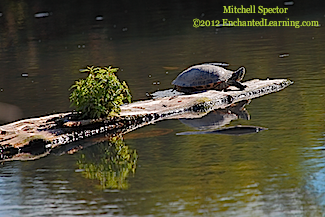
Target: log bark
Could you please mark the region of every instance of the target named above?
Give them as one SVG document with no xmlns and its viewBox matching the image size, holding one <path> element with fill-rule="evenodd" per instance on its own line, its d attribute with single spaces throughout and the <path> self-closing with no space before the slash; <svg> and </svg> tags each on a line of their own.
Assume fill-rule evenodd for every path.
<svg viewBox="0 0 325 217">
<path fill-rule="evenodd" d="M 191 118 L 198 118 L 215 109 L 222 109 L 234 103 L 259 97 L 268 94 L 282 90 L 292 84 L 293 82 L 287 79 L 261 80 L 256 79 L 242 83 L 248 87 L 242 91 L 238 91 L 235 87 L 226 91 L 219 91 L 211 90 L 199 93 L 187 95 L 168 90 L 171 96 L 136 102 L 121 106 L 121 112 L 119 117 L 111 117 L 106 119 L 86 120 L 77 120 L 78 114 L 71 112 L 50 115 L 38 118 L 33 118 L 17 121 L 6 125 L 0 126 L 0 160 L 4 160 L 16 157 L 22 155 L 28 155 L 30 159 L 34 159 L 34 156 L 44 156 L 56 147 L 96 135 L 104 133 L 114 134 L 127 133 L 140 127 L 166 119 Z"/>
</svg>

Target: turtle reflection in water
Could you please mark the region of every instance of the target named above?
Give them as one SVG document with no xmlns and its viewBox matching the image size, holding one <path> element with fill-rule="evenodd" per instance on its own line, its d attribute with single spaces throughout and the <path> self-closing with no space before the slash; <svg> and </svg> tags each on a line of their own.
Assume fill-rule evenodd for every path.
<svg viewBox="0 0 325 217">
<path fill-rule="evenodd" d="M 201 118 L 193 119 L 178 119 L 183 123 L 189 126 L 201 130 L 199 131 L 194 131 L 178 133 L 175 135 L 184 135 L 207 134 L 217 134 L 240 135 L 253 133 L 256 133 L 267 129 L 267 128 L 252 126 L 243 126 L 239 125 L 234 127 L 222 128 L 224 126 L 230 123 L 230 122 L 239 118 L 246 120 L 250 120 L 250 116 L 244 107 L 251 102 L 249 100 L 245 100 L 237 103 L 224 109 L 218 109 L 211 112 L 205 116 Z"/>
<path fill-rule="evenodd" d="M 248 134 L 257 133 L 263 130 L 267 130 L 267 128 L 260 127 L 256 126 L 246 126 L 238 125 L 236 126 L 230 127 L 212 131 L 191 131 L 178 133 L 175 135 L 187 135 L 206 134 L 218 134 L 235 135 L 241 135 Z"/>
</svg>

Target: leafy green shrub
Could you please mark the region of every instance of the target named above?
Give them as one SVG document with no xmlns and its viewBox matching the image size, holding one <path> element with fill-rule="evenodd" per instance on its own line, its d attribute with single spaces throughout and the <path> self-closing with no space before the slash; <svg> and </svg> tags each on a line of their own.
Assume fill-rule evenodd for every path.
<svg viewBox="0 0 325 217">
<path fill-rule="evenodd" d="M 103 118 L 108 116 L 113 115 L 119 114 L 121 110 L 119 106 L 126 102 L 131 102 L 131 96 L 130 91 L 125 81 L 121 83 L 115 74 L 117 72 L 118 68 L 105 67 L 105 68 L 96 67 L 92 66 L 85 69 L 81 72 L 88 72 L 88 76 L 84 79 L 81 79 L 75 82 L 75 84 L 71 86 L 70 90 L 73 90 L 70 97 L 71 106 L 75 106 L 77 111 L 82 112 L 82 118 Z"/>
</svg>

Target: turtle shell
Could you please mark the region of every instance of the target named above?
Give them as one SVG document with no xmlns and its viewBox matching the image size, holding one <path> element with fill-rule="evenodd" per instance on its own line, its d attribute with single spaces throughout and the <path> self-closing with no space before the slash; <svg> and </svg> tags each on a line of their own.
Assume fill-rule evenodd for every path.
<svg viewBox="0 0 325 217">
<path fill-rule="evenodd" d="M 233 72 L 225 69 L 221 67 L 209 64 L 205 64 L 201 65 L 196 65 L 189 68 L 185 70 L 180 74 L 177 77 L 172 83 L 174 85 L 182 87 L 192 87 L 203 86 L 211 84 L 224 82 L 231 78 Z"/>
</svg>

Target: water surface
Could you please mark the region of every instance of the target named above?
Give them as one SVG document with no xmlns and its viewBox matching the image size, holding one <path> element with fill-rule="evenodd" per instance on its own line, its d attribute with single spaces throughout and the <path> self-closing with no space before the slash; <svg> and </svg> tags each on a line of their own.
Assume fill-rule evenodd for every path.
<svg viewBox="0 0 325 217">
<path fill-rule="evenodd" d="M 108 173 L 111 178 L 122 185 L 102 186 L 100 177 L 91 179 L 80 167 L 84 155 L 87 159 L 87 164 L 96 168 L 103 164 L 99 159 L 107 159 L 103 152 L 109 148 L 108 142 L 95 145 L 73 154 L 53 155 L 35 161 L 25 162 L 7 162 L 0 166 L 0 209 L 3 216 L 97 215 L 140 216 L 322 216 L 325 206 L 324 157 L 325 113 L 324 87 L 325 74 L 324 27 L 273 27 L 193 28 L 192 18 L 217 19 L 223 18 L 248 20 L 259 16 L 221 14 L 223 3 L 182 2 L 168 3 L 145 3 L 141 6 L 131 2 L 116 3 L 105 1 L 79 3 L 75 1 L 57 1 L 53 3 L 22 1 L 4 1 L 0 3 L 0 74 L 0 102 L 17 110 L 14 116 L 2 115 L 2 123 L 25 118 L 70 110 L 68 88 L 84 74 L 79 74 L 79 69 L 91 65 L 120 67 L 118 76 L 130 86 L 134 100 L 146 98 L 146 92 L 173 87 L 169 84 L 182 70 L 191 65 L 204 62 L 228 62 L 232 71 L 243 65 L 248 70 L 245 79 L 288 78 L 296 83 L 283 91 L 253 100 L 246 108 L 252 120 L 235 119 L 230 125 L 250 125 L 266 127 L 270 130 L 254 134 L 238 136 L 222 135 L 207 135 L 175 136 L 179 132 L 195 130 L 177 120 L 164 121 L 134 131 L 125 136 L 123 147 L 131 152 L 135 150 L 138 158 L 134 172 L 126 167 L 115 167 Z M 292 20 L 316 20 L 324 24 L 324 3 L 318 2 L 309 3 L 296 1 L 287 14 L 266 16 L 268 19 L 283 20 L 288 17 Z M 283 7 L 283 1 L 268 3 L 266 7 Z M 34 16 L 40 12 L 47 12 L 48 16 L 40 18 Z M 102 178 L 105 170 L 97 174 Z"/>
</svg>

